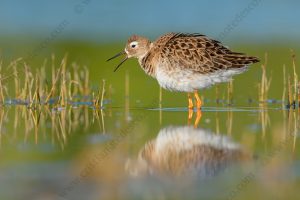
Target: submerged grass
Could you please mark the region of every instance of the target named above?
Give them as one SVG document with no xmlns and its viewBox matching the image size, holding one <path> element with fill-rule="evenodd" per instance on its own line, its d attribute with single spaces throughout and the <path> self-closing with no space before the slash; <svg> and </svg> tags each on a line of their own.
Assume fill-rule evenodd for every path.
<svg viewBox="0 0 300 200">
<path fill-rule="evenodd" d="M 0 103 L 3 105 L 26 105 L 28 109 L 36 109 L 42 106 L 50 106 L 57 109 L 64 108 L 68 106 L 73 106 L 78 103 L 93 106 L 98 109 L 102 109 L 104 105 L 105 89 L 105 81 L 103 80 L 99 87 L 98 93 L 96 97 L 93 97 L 90 87 L 89 76 L 89 71 L 87 67 L 79 67 L 77 64 L 73 63 L 71 68 L 68 68 L 67 55 L 62 59 L 59 67 L 56 67 L 55 62 L 55 55 L 52 56 L 51 71 L 50 81 L 46 71 L 47 60 L 45 60 L 42 67 L 33 72 L 28 64 L 21 59 L 18 59 L 12 62 L 9 66 L 13 69 L 14 79 L 14 98 L 10 98 L 10 94 L 6 92 L 7 88 L 2 78 L 2 66 L 0 63 Z"/>
<path fill-rule="evenodd" d="M 67 144 L 68 144 L 68 140 L 72 134 L 78 130 L 88 128 L 92 120 L 92 123 L 98 122 L 98 125 L 102 133 L 105 133 L 105 129 L 102 110 L 92 110 L 86 107 L 82 109 L 65 109 L 58 112 L 54 112 L 47 106 L 44 107 L 44 109 L 28 109 L 23 106 L 15 106 L 14 110 L 10 109 L 0 109 L 0 147 L 1 149 L 2 139 L 7 140 L 8 138 L 15 139 L 20 135 L 24 143 L 32 141 L 36 144 L 40 142 L 44 142 L 46 138 L 50 138 L 52 144 L 57 144 L 61 147 L 62 151 Z M 14 120 L 12 128 L 12 133 L 7 131 L 9 127 L 8 122 L 8 116 L 9 112 L 13 114 Z M 89 112 L 93 112 L 92 119 L 89 118 Z M 44 135 L 47 133 L 46 129 L 49 129 L 50 128 L 49 135 Z M 20 130 L 25 130 L 21 133 Z"/>
</svg>

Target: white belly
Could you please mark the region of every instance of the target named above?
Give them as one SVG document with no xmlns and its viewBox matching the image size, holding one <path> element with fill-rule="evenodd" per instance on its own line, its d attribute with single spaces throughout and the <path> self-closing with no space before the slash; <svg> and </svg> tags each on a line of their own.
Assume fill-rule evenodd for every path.
<svg viewBox="0 0 300 200">
<path fill-rule="evenodd" d="M 176 69 L 171 71 L 166 71 L 158 67 L 156 70 L 156 78 L 160 86 L 165 89 L 172 91 L 189 92 L 193 92 L 194 90 L 198 90 L 202 89 L 207 88 L 217 83 L 226 82 L 230 81 L 232 76 L 244 72 L 249 67 L 245 66 L 245 67 L 237 69 L 221 70 L 220 71 L 208 74 L 202 74 L 187 70 Z"/>
</svg>

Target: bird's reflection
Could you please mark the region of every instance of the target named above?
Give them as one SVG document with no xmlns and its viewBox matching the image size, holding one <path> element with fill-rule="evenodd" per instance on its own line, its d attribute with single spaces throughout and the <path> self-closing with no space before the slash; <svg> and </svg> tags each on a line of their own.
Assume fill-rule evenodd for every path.
<svg viewBox="0 0 300 200">
<path fill-rule="evenodd" d="M 208 178 L 214 176 L 232 163 L 251 159 L 250 158 L 249 154 L 242 150 L 240 145 L 232 141 L 229 137 L 222 135 L 218 135 L 208 130 L 200 128 L 196 128 L 189 126 L 170 126 L 160 130 L 156 138 L 146 143 L 139 153 L 137 159 L 129 159 L 126 163 L 126 171 L 133 176 L 155 175 L 188 176 L 202 178 Z"/>
</svg>

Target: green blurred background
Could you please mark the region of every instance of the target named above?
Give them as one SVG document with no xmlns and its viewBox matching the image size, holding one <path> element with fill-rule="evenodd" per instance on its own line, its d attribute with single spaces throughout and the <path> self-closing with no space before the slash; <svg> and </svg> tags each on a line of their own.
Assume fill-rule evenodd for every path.
<svg viewBox="0 0 300 200">
<path fill-rule="evenodd" d="M 175 199 L 203 197 L 215 199 L 226 198 L 226 194 L 239 183 L 249 170 L 241 172 L 234 171 L 210 182 L 192 182 L 183 188 L 180 181 L 170 181 L 180 183 L 175 186 L 165 180 L 147 179 L 139 180 L 127 178 L 124 172 L 124 168 L 127 158 L 136 157 L 140 149 L 148 142 L 156 138 L 160 130 L 171 125 L 180 127 L 187 125 L 187 112 L 183 109 L 162 112 L 145 110 L 144 107 L 158 107 L 159 99 L 159 87 L 157 81 L 145 75 L 135 59 L 127 61 L 116 73 L 112 72 L 119 61 L 105 61 L 123 49 L 128 37 L 134 33 L 146 36 L 153 40 L 167 32 L 197 32 L 218 40 L 235 51 L 259 57 L 262 61 L 254 65 L 246 73 L 236 76 L 233 85 L 234 106 L 244 107 L 249 105 L 249 99 L 254 100 L 249 111 L 222 110 L 215 102 L 216 98 L 227 99 L 227 84 L 218 85 L 219 97 L 216 96 L 216 86 L 200 92 L 205 100 L 203 116 L 199 127 L 211 130 L 214 135 L 228 135 L 237 143 L 259 157 L 269 153 L 291 132 L 298 133 L 299 123 L 299 116 L 297 112 L 289 113 L 271 109 L 281 109 L 281 103 L 269 104 L 270 110 L 265 113 L 258 109 L 258 85 L 261 81 L 262 71 L 261 67 L 267 52 L 267 76 L 272 80 L 268 98 L 281 101 L 283 88 L 283 66 L 286 65 L 286 75 L 293 76 L 292 59 L 292 50 L 296 57 L 296 65 L 300 54 L 299 36 L 300 32 L 300 1 L 292 0 L 283 1 L 275 0 L 181 1 L 154 1 L 86 0 L 64 1 L 30 0 L 26 1 L 8 0 L 0 0 L 0 59 L 2 63 L 2 77 L 9 76 L 12 69 L 7 67 L 11 61 L 21 57 L 28 63 L 33 72 L 41 67 L 46 59 L 48 63 L 46 69 L 50 79 L 51 69 L 51 55 L 55 54 L 58 67 L 64 55 L 68 54 L 68 68 L 72 69 L 72 63 L 87 67 L 90 73 L 90 87 L 96 91 L 104 78 L 112 88 L 110 102 L 103 111 L 104 124 L 97 118 L 93 109 L 85 107 L 56 113 L 42 111 L 39 127 L 35 129 L 32 116 L 26 108 L 17 106 L 5 106 L 0 108 L 0 199 L 61 199 L 59 195 L 88 163 L 93 155 L 103 149 L 105 144 L 118 136 L 121 130 L 141 115 L 145 117 L 112 152 L 104 164 L 68 194 L 65 199 L 149 199 L 154 196 Z M 243 191 L 243 199 L 261 198 L 265 199 L 277 196 L 286 197 L 286 190 L 292 198 L 298 195 L 295 189 L 299 187 L 299 148 L 295 139 L 294 146 L 290 145 L 270 164 L 258 167 L 260 171 L 255 174 L 257 178 L 248 191 Z M 163 91 L 162 107 L 185 107 L 187 103 L 186 94 Z M 8 87 L 8 98 L 15 98 L 13 88 L 13 79 L 2 80 Z M 129 76 L 129 98 L 125 94 L 125 75 Z M 129 112 L 124 108 L 127 99 L 131 108 Z M 208 106 L 213 106 L 216 110 L 209 110 Z M 62 122 L 66 123 L 64 128 Z"/>
<path fill-rule="evenodd" d="M 152 40 L 167 32 L 198 32 L 219 40 L 235 51 L 242 52 L 259 57 L 263 63 L 265 54 L 268 53 L 268 73 L 273 76 L 272 86 L 270 92 L 270 98 L 280 98 L 278 91 L 282 91 L 282 70 L 284 63 L 287 68 L 287 73 L 292 72 L 291 48 L 297 56 L 299 52 L 299 13 L 297 9 L 300 5 L 298 1 L 289 0 L 285 2 L 266 0 L 238 1 L 232 0 L 224 2 L 204 1 L 155 1 L 151 2 L 143 1 L 94 1 L 90 0 L 67 2 L 69 1 L 36 1 L 32 0 L 27 2 L 11 1 L 2 1 L 0 9 L 0 55 L 5 65 L 10 61 L 20 57 L 24 58 L 32 68 L 39 67 L 43 64 L 44 59 L 50 59 L 52 54 L 56 55 L 58 64 L 63 56 L 68 52 L 69 64 L 75 62 L 82 66 L 87 66 L 90 71 L 92 84 L 98 85 L 102 79 L 106 79 L 108 83 L 112 85 L 117 96 L 113 101 L 113 105 L 120 106 L 124 99 L 117 94 L 123 94 L 125 71 L 129 72 L 131 101 L 134 105 L 136 100 L 147 104 L 148 97 L 141 95 L 145 91 L 153 90 L 153 95 L 158 95 L 158 86 L 154 80 L 144 74 L 135 60 L 128 61 L 118 72 L 113 73 L 114 67 L 119 61 L 105 62 L 106 59 L 123 49 L 127 39 L 132 34 L 140 34 L 148 37 Z M 255 64 L 248 73 L 236 77 L 236 83 L 234 88 L 237 99 L 239 94 L 245 97 L 255 98 L 257 94 L 256 86 L 260 79 L 260 64 Z M 169 93 L 164 91 L 165 101 L 165 106 L 182 106 L 186 104 L 184 95 L 174 94 L 169 100 Z M 215 94 L 214 90 L 204 91 L 204 95 L 210 98 Z M 175 102 L 174 99 L 181 99 Z M 221 85 L 221 94 L 223 90 Z"/>
</svg>

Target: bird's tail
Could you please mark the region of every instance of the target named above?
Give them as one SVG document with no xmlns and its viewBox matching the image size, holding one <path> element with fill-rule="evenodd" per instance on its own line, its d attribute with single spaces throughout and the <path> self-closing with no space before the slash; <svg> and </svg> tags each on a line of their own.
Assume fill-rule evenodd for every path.
<svg viewBox="0 0 300 200">
<path fill-rule="evenodd" d="M 252 56 L 248 56 L 244 54 L 238 53 L 232 53 L 224 56 L 224 59 L 232 63 L 232 68 L 236 68 L 245 67 L 243 66 L 248 65 L 259 62 L 260 61 L 259 58 Z"/>
</svg>

